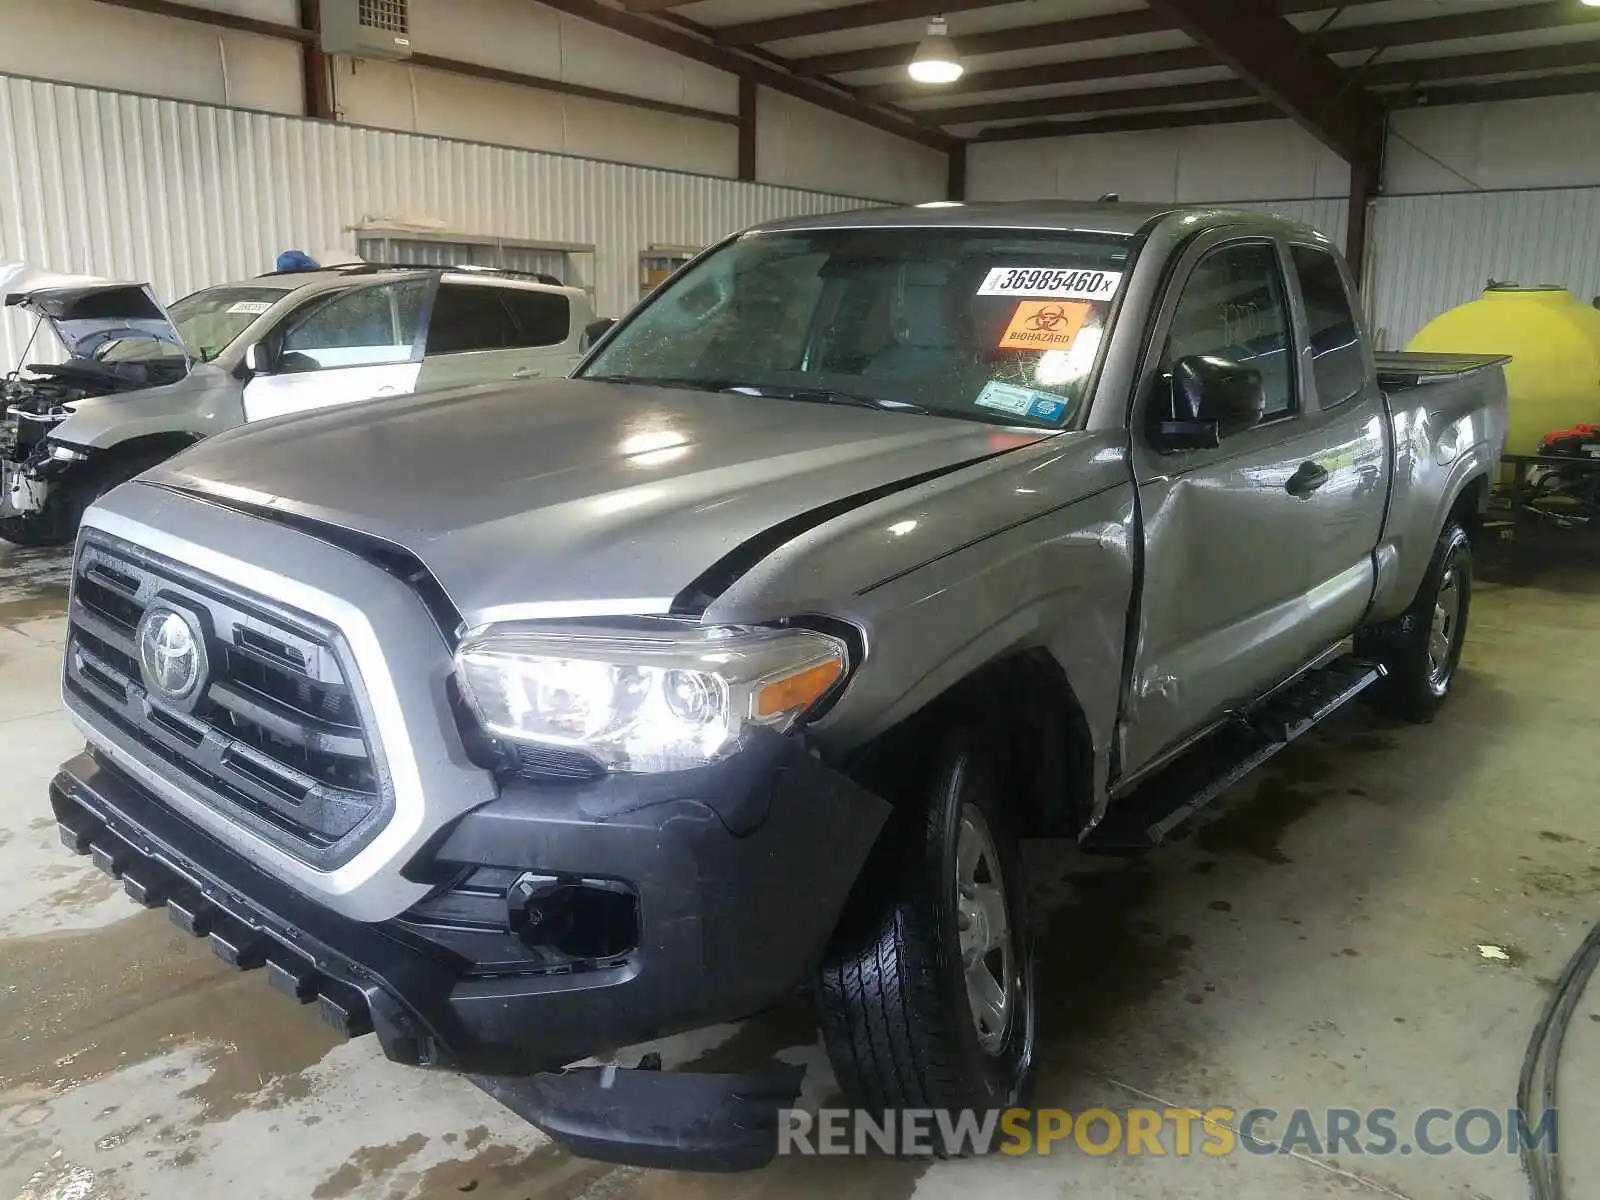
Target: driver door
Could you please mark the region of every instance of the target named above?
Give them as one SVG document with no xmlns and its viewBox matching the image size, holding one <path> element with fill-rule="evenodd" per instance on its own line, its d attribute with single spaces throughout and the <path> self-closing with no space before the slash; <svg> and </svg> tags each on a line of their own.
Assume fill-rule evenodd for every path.
<svg viewBox="0 0 1600 1200">
<path fill-rule="evenodd" d="M 253 377 L 244 389 L 244 413 L 247 422 L 384 396 L 408 394 L 415 390 L 422 363 L 426 312 L 434 285 L 429 278 L 415 276 L 395 281 L 364 285 L 311 301 L 289 317 L 270 347 L 268 370 Z"/>
<path fill-rule="evenodd" d="M 1317 455 L 1321 438 L 1307 416 L 1298 371 L 1296 320 L 1280 245 L 1268 237 L 1237 238 L 1223 231 L 1198 240 L 1183 257 L 1159 311 L 1133 414 L 1132 443 L 1144 535 L 1144 577 L 1133 671 L 1123 715 L 1121 764 L 1125 775 L 1146 766 L 1219 720 L 1227 710 L 1270 689 L 1320 651 L 1316 625 L 1303 619 L 1315 582 L 1316 510 L 1285 487 L 1303 463 Z M 1227 435 L 1216 449 L 1162 452 L 1145 433 L 1151 409 L 1164 398 L 1173 361 L 1192 354 L 1219 356 L 1262 373 L 1266 412 L 1256 426 Z"/>
</svg>

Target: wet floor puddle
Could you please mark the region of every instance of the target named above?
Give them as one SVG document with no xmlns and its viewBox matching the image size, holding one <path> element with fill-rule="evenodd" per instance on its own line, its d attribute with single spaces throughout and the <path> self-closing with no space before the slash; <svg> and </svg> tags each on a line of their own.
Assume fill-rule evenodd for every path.
<svg viewBox="0 0 1600 1200">
<path fill-rule="evenodd" d="M 268 1003 L 260 975 L 234 973 L 214 958 L 205 946 L 174 928 L 162 913 L 150 911 L 87 933 L 15 939 L 4 942 L 7 981 L 0 989 L 0 1026 L 10 1035 L 0 1053 L 0 1105 L 16 1104 L 19 1097 L 53 1096 L 103 1075 L 160 1057 L 180 1047 L 198 1045 L 207 1078 L 180 1093 L 200 1106 L 199 1123 L 224 1120 L 245 1108 L 274 1107 L 304 1094 L 301 1073 L 328 1053 L 339 1039 L 292 1004 Z M 47 990 L 26 981 L 49 979 Z"/>
<path fill-rule="evenodd" d="M 0 540 L 0 625 L 11 625 L 36 618 L 57 615 L 64 610 L 71 567 L 71 548 L 40 550 L 17 549 Z"/>
</svg>

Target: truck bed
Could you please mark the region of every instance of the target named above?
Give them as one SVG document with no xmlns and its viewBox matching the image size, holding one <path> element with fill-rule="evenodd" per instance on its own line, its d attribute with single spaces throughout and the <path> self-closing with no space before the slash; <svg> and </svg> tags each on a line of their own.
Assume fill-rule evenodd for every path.
<svg viewBox="0 0 1600 1200">
<path fill-rule="evenodd" d="M 1385 391 L 1394 392 L 1473 373 L 1510 361 L 1511 356 L 1390 351 L 1375 353 L 1377 372 L 1380 385 Z"/>
</svg>

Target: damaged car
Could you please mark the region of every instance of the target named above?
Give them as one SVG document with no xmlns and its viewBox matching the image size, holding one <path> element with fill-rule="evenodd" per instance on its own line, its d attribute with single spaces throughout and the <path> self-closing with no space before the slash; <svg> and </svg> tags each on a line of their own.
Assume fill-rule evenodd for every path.
<svg viewBox="0 0 1600 1200">
<path fill-rule="evenodd" d="M 194 363 L 170 316 L 147 285 L 40 272 L 15 264 L 0 270 L 0 290 L 6 303 L 38 318 L 23 353 L 25 360 L 47 325 L 68 355 L 65 363 L 34 362 L 0 382 L 0 538 L 27 546 L 50 545 L 71 539 L 77 515 L 94 498 L 160 460 L 149 443 L 134 442 L 116 462 L 103 461 L 91 487 L 80 468 L 91 457 L 86 449 L 51 442 L 50 434 L 82 401 L 168 390 L 186 380 Z"/>
<path fill-rule="evenodd" d="M 587 293 L 553 278 L 479 268 L 398 267 L 356 263 L 323 269 L 284 271 L 198 291 L 164 308 L 147 284 L 47 274 L 16 264 L 0 268 L 3 302 L 37 318 L 22 368 L 0 381 L 0 539 L 31 547 L 69 543 L 87 506 L 106 492 L 206 437 L 247 423 L 296 412 L 458 385 L 564 376 L 575 366 L 598 324 Z M 61 363 L 29 362 L 29 351 L 47 325 L 68 355 Z"/>
<path fill-rule="evenodd" d="M 1020 841 L 1052 838 L 1111 855 L 1148 851 L 1250 772 L 1358 697 L 1410 720 L 1431 720 L 1453 690 L 1469 623 L 1473 552 L 1507 429 L 1503 358 L 1375 353 L 1340 252 L 1315 230 L 1258 213 L 1209 208 L 1040 202 L 859 211 L 776 222 L 728 238 L 685 267 L 609 332 L 568 379 L 537 389 L 504 385 L 307 415 L 218 436 L 92 505 L 76 553 L 63 662 L 63 704 L 88 741 L 49 787 L 61 839 L 218 954 L 397 1062 L 460 1074 L 579 1155 L 642 1166 L 737 1170 L 771 1161 L 806 1071 L 792 1062 L 726 1073 L 668 1069 L 644 1044 L 809 999 L 845 1103 L 872 1111 L 990 1111 L 1020 1104 L 1040 1056 L 1040 990 Z M 1104 965 L 1066 940 L 1052 952 L 1086 979 Z"/>
</svg>

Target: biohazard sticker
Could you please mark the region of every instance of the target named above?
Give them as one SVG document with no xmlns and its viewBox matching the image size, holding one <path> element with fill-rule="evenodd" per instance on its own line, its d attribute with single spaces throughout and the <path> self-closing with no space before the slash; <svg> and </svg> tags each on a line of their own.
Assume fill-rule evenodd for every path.
<svg viewBox="0 0 1600 1200">
<path fill-rule="evenodd" d="M 988 273 L 976 294 L 982 296 L 999 296 L 1108 301 L 1114 296 L 1122 278 L 1122 272 L 1078 269 L 1022 268 L 996 267 Z"/>
<path fill-rule="evenodd" d="M 1065 350 L 1073 344 L 1089 313 L 1090 307 L 1086 302 L 1024 301 L 1018 304 L 998 345 L 1001 349 L 1034 350 Z"/>
</svg>

